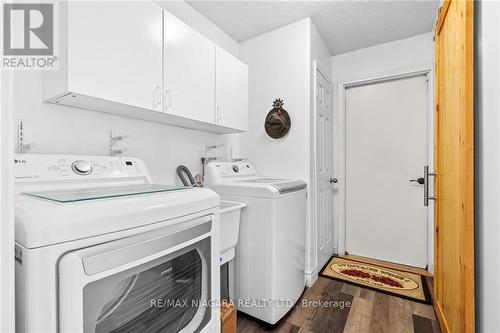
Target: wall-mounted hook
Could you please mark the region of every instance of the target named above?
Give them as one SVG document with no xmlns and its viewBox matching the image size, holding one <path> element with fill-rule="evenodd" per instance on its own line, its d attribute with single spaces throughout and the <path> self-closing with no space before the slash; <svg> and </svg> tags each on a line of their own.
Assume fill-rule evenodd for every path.
<svg viewBox="0 0 500 333">
<path fill-rule="evenodd" d="M 220 144 L 210 145 L 206 143 L 205 146 L 207 151 L 212 149 L 221 148 L 219 147 L 224 147 L 224 144 Z"/>
<path fill-rule="evenodd" d="M 17 153 L 22 154 L 28 153 L 28 151 L 32 149 L 37 145 L 34 143 L 30 143 L 32 144 L 22 144 L 18 146 Z"/>
<path fill-rule="evenodd" d="M 127 149 L 111 149 L 110 152 L 110 156 L 115 156 L 120 155 L 127 151 Z"/>
<path fill-rule="evenodd" d="M 37 145 L 34 143 L 24 143 L 25 132 L 25 128 L 23 120 L 18 120 L 17 127 L 17 145 L 16 152 L 20 154 L 24 154 L 35 147 Z"/>
<path fill-rule="evenodd" d="M 125 139 L 130 137 L 130 135 L 124 135 L 116 136 L 112 136 L 112 132 L 110 132 L 110 141 L 112 145 L 113 145 L 118 142 Z"/>
<path fill-rule="evenodd" d="M 125 135 L 113 136 L 113 132 L 109 130 L 108 135 L 108 155 L 111 156 L 122 154 L 127 149 L 113 149 L 114 145 L 118 142 L 128 138 L 131 136 L 129 135 Z"/>
</svg>

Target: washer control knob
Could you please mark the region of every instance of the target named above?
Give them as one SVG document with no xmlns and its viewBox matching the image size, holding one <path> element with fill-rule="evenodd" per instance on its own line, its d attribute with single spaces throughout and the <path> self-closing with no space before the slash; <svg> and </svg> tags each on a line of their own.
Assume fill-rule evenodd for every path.
<svg viewBox="0 0 500 333">
<path fill-rule="evenodd" d="M 237 165 L 233 165 L 232 169 L 233 169 L 234 172 L 238 173 L 239 171 L 239 167 Z"/>
<path fill-rule="evenodd" d="M 73 162 L 72 166 L 72 170 L 77 174 L 82 175 L 88 175 L 92 172 L 93 168 L 92 169 L 92 164 L 86 161 L 81 160 Z"/>
</svg>

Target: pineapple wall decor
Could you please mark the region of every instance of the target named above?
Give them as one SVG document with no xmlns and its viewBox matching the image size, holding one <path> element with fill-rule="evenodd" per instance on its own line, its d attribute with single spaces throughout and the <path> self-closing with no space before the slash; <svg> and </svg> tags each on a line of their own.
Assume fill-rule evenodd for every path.
<svg viewBox="0 0 500 333">
<path fill-rule="evenodd" d="M 284 137 L 289 131 L 291 126 L 291 120 L 289 115 L 285 109 L 283 109 L 283 100 L 278 98 L 273 103 L 273 108 L 267 115 L 265 121 L 265 130 L 268 135 L 272 138 L 277 139 Z"/>
</svg>

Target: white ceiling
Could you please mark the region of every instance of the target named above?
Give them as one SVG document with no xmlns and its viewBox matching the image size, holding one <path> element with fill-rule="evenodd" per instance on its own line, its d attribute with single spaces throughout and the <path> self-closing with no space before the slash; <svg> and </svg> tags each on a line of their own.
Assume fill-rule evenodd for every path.
<svg viewBox="0 0 500 333">
<path fill-rule="evenodd" d="M 333 55 L 347 52 L 432 31 L 440 0 L 430 0 L 410 1 L 406 0 L 394 1 L 356 1 L 350 0 L 338 1 L 201 1 L 186 0 L 189 4 L 214 23 L 234 39 L 239 42 L 297 21 L 307 17 L 311 17 L 328 47 Z"/>
</svg>

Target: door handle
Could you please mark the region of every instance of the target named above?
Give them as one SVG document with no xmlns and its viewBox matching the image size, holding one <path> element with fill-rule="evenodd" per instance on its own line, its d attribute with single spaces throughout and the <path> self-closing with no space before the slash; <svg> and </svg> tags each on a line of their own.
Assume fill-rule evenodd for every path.
<svg viewBox="0 0 500 333">
<path fill-rule="evenodd" d="M 430 200 L 435 201 L 436 201 L 436 197 L 432 196 L 429 196 L 429 177 L 434 177 L 438 176 L 434 173 L 429 172 L 429 166 L 424 166 L 424 206 L 428 206 Z"/>
<path fill-rule="evenodd" d="M 329 184 L 334 183 L 338 183 L 338 179 L 336 178 L 330 178 L 329 182 L 331 183 Z"/>
<path fill-rule="evenodd" d="M 424 185 L 425 184 L 425 180 L 422 176 L 421 178 L 415 179 L 410 179 L 409 182 L 415 182 L 421 185 Z"/>
</svg>

